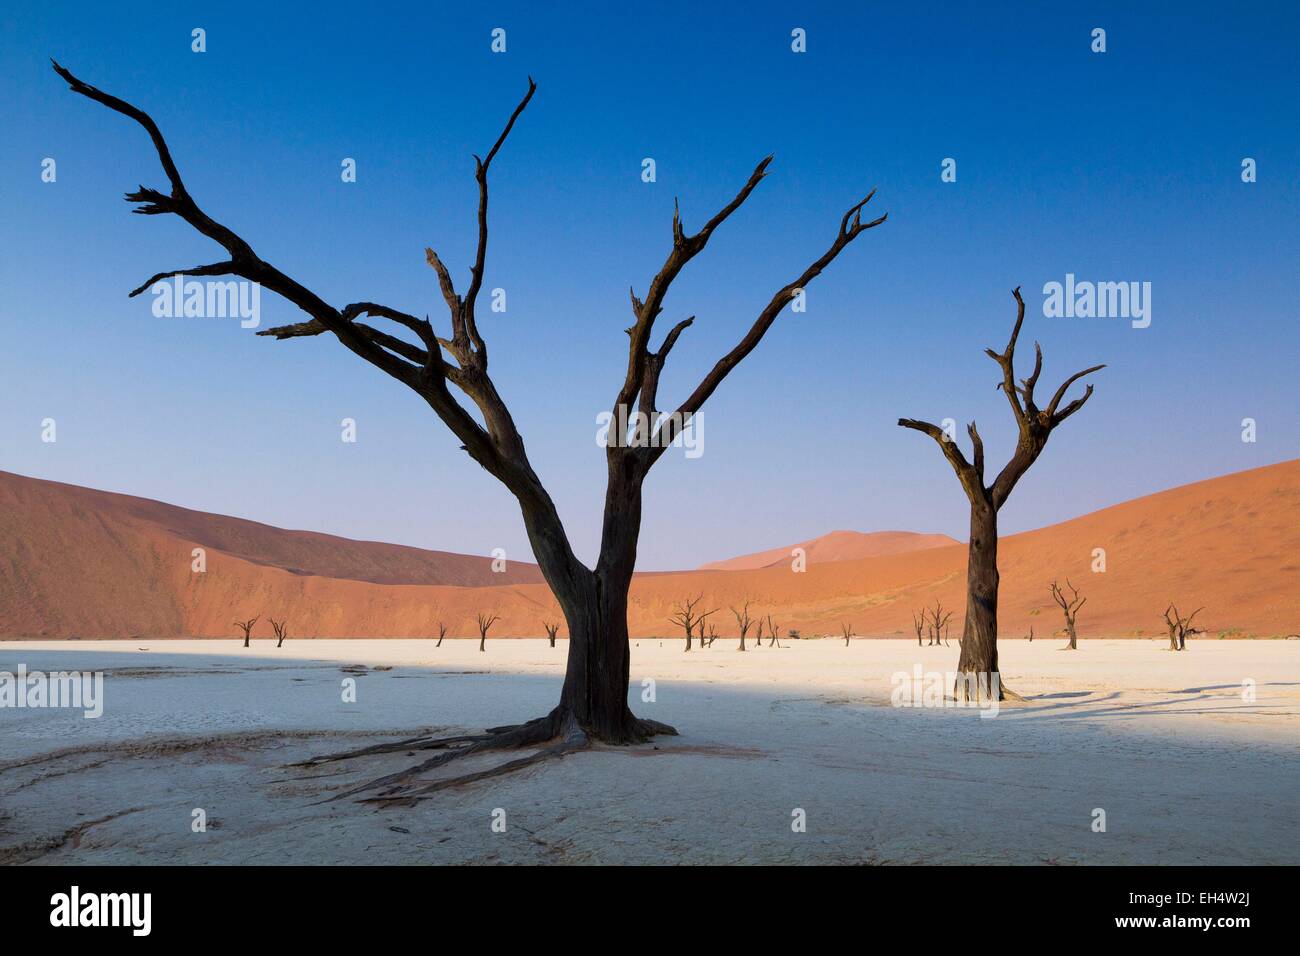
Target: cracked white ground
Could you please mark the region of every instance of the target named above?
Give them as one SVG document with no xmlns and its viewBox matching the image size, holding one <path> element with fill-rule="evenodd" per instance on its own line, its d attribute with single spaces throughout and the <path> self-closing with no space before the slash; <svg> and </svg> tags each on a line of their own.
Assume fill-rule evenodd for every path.
<svg viewBox="0 0 1300 956">
<path fill-rule="evenodd" d="M 471 731 L 543 715 L 558 697 L 567 645 L 535 640 L 444 641 L 290 640 L 280 650 L 270 641 L 152 641 L 0 643 L 0 669 L 105 671 L 104 715 L 87 721 L 78 710 L 0 708 L 0 863 L 181 863 L 185 864 L 623 862 L 1300 864 L 1300 642 L 1195 640 L 1180 654 L 1160 640 L 1084 640 L 1076 652 L 1060 651 L 1061 640 L 1001 641 L 1002 669 L 1008 685 L 1032 700 L 986 720 L 973 711 L 892 708 L 890 676 L 898 671 L 953 669 L 958 647 L 920 647 L 902 640 L 804 641 L 737 652 L 735 637 L 684 654 L 680 637 L 633 641 L 631 702 L 636 713 L 675 725 L 682 735 L 634 748 L 595 748 L 502 777 L 445 790 L 411 807 L 321 801 L 351 785 L 416 762 L 400 753 L 303 769 L 286 766 L 306 757 L 434 730 Z M 507 759 L 500 753 L 453 762 L 443 773 L 462 773 Z M 357 702 L 342 702 L 341 681 L 355 678 Z M 806 813 L 806 833 L 790 827 L 796 808 Z M 645 678 L 654 679 L 655 702 L 641 701 Z M 196 808 L 206 814 L 206 833 L 191 828 Z M 491 827 L 497 809 L 504 810 L 505 833 Z M 1094 831 L 1097 808 L 1105 811 L 1105 832 Z M 1255 681 L 1255 700 L 1242 693 L 1246 680 Z"/>
</svg>

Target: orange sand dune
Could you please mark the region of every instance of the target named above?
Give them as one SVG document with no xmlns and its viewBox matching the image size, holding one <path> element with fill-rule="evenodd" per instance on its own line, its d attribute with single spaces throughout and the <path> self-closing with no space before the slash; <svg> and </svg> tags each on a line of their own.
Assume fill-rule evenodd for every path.
<svg viewBox="0 0 1300 956">
<path fill-rule="evenodd" d="M 856 559 L 959 544 L 948 535 L 893 531 L 866 533 L 843 530 L 837 530 L 807 541 L 702 565 L 700 570 L 752 570 L 791 562 L 793 549 L 803 548 L 807 564 Z"/>
<path fill-rule="evenodd" d="M 479 610 L 501 614 L 494 636 L 539 636 L 543 619 L 560 619 L 547 588 L 526 578 L 538 569 L 513 563 L 504 584 L 483 559 L 280 530 L 137 499 L 0 473 L 0 635 L 11 637 L 233 636 L 232 619 L 256 614 L 288 617 L 291 637 L 428 637 L 445 620 L 456 636 L 469 636 Z M 1061 524 L 1005 538 L 1001 546 L 1003 635 L 1048 637 L 1061 623 L 1046 587 L 1054 577 L 1069 577 L 1089 599 L 1078 618 L 1081 637 L 1156 634 L 1166 602 L 1206 607 L 1199 618 L 1212 631 L 1271 637 L 1300 631 L 1300 461 L 1293 461 L 1188 485 L 1114 506 Z M 844 620 L 864 637 L 909 634 L 911 610 L 937 599 L 956 610 L 959 623 L 964 597 L 965 546 L 957 545 L 813 564 L 797 574 L 785 563 L 753 570 L 708 570 L 639 575 L 633 583 L 629 616 L 634 637 L 673 634 L 667 622 L 673 601 L 702 592 L 722 635 L 734 631 L 726 606 L 748 596 L 784 628 L 797 627 L 807 636 L 836 633 Z M 207 547 L 207 573 L 190 572 L 191 548 Z M 1090 571 L 1096 548 L 1105 549 L 1106 572 Z M 456 586 L 429 582 L 454 574 Z M 269 625 L 262 623 L 254 636 L 269 637 Z"/>
</svg>

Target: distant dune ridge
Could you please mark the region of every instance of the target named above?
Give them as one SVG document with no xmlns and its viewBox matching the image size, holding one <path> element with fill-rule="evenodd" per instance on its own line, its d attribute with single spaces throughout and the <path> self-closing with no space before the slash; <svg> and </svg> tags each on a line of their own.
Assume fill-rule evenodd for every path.
<svg viewBox="0 0 1300 956">
<path fill-rule="evenodd" d="M 536 565 L 511 561 L 503 574 L 491 571 L 491 559 L 286 530 L 135 498 L 0 472 L 0 637 L 235 637 L 234 618 L 263 615 L 253 638 L 270 639 L 268 615 L 289 619 L 291 640 L 313 637 L 431 637 L 444 620 L 451 636 L 471 636 L 477 610 L 502 615 L 490 637 L 541 636 L 543 620 L 562 620 Z M 1202 481 L 1113 506 L 1057 525 L 1003 538 L 1000 549 L 1002 636 L 1050 638 L 1062 622 L 1047 590 L 1052 579 L 1069 577 L 1089 600 L 1078 619 L 1080 637 L 1163 634 L 1160 616 L 1170 599 L 1187 609 L 1199 606 L 1210 636 L 1282 636 L 1300 631 L 1300 464 L 1297 460 Z M 756 608 L 808 636 L 837 633 L 844 620 L 861 636 L 909 636 L 912 610 L 937 599 L 955 610 L 953 634 L 959 633 L 964 594 L 965 546 L 940 534 L 835 532 L 803 543 L 810 559 L 805 573 L 791 571 L 788 547 L 720 561 L 695 571 L 637 575 L 630 596 L 629 621 L 633 637 L 678 636 L 667 622 L 674 601 L 703 592 L 706 605 L 725 609 L 713 619 L 724 636 L 734 630 L 726 606 L 750 596 Z M 191 572 L 192 549 L 206 549 L 207 572 Z M 1090 571 L 1095 548 L 1106 549 L 1106 573 Z"/>
<path fill-rule="evenodd" d="M 702 565 L 700 570 L 753 570 L 791 562 L 793 549 L 803 548 L 808 564 L 864 558 L 960 544 L 955 539 L 943 534 L 921 534 L 912 532 L 890 531 L 868 533 L 838 530 L 804 542 Z"/>
</svg>

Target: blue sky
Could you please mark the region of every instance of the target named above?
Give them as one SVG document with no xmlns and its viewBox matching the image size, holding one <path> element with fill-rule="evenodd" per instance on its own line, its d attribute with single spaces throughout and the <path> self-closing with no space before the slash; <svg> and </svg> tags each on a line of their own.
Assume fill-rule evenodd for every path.
<svg viewBox="0 0 1300 956">
<path fill-rule="evenodd" d="M 1106 361 L 1090 406 L 1062 427 L 1002 513 L 1004 532 L 1035 527 L 1174 485 L 1300 455 L 1297 302 L 1297 8 L 1288 4 L 853 4 L 642 5 L 570 4 L 400 5 L 379 14 L 357 4 L 48 5 L 0 12 L 3 216 L 0 468 L 298 528 L 461 551 L 531 558 L 514 499 L 470 461 L 421 400 L 326 338 L 275 343 L 222 319 L 161 319 L 126 292 L 160 269 L 214 261 L 220 250 L 172 217 L 130 216 L 123 191 L 167 184 L 142 129 L 65 88 L 46 58 L 153 113 L 199 203 L 278 266 L 336 304 L 369 299 L 447 322 L 423 248 L 432 244 L 464 284 L 474 245 L 473 153 L 487 150 L 533 75 L 540 89 L 492 168 L 492 240 L 485 286 L 506 288 L 508 311 L 482 319 L 496 378 L 582 557 L 595 558 L 605 469 L 594 417 L 612 403 L 626 359 L 627 287 L 643 292 L 668 249 L 674 195 L 691 230 L 733 195 L 761 156 L 776 153 L 769 177 L 676 283 L 662 321 L 698 315 L 672 355 L 659 395 L 670 408 L 741 335 L 764 302 L 830 242 L 842 211 L 873 185 L 889 223 L 862 236 L 809 291 L 807 314 L 786 314 L 704 409 L 705 455 L 667 454 L 649 478 L 640 567 L 681 567 L 843 528 L 967 532 L 967 505 L 933 442 L 894 425 L 899 416 L 978 421 L 994 469 L 1010 454 L 1015 432 L 984 347 L 1004 345 L 1014 315 L 1010 289 L 1022 285 L 1029 307 L 1025 342 L 1042 341 L 1047 385 L 1084 366 Z M 1152 283 L 1152 326 L 1134 330 L 1125 319 L 1044 318 L 1042 285 L 1065 278 Z M 263 325 L 300 320 L 288 304 L 264 297 Z M 358 421 L 358 443 L 339 441 L 342 418 Z M 207 30 L 207 53 L 190 52 L 191 28 Z M 1092 28 L 1107 29 L 1107 53 L 1090 52 Z M 342 158 L 357 159 L 357 183 L 340 182 Z M 1241 442 L 1242 418 L 1258 420 L 1258 442 Z M 1258 182 L 1241 182 L 1242 158 L 1258 161 Z M 57 420 L 58 442 L 41 443 L 40 422 Z M 943 158 L 957 159 L 957 182 L 940 182 Z M 507 53 L 489 51 L 494 27 L 506 29 Z M 807 30 L 807 53 L 790 51 L 793 28 Z M 657 182 L 641 182 L 642 158 L 656 159 Z M 57 182 L 41 182 L 43 158 L 57 160 Z"/>
</svg>

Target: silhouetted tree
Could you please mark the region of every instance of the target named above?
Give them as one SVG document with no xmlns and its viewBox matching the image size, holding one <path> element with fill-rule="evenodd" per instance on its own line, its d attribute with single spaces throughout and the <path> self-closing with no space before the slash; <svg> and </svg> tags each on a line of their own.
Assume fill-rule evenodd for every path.
<svg viewBox="0 0 1300 956">
<path fill-rule="evenodd" d="M 934 608 L 930 610 L 933 637 L 932 644 L 942 644 L 948 623 L 953 615 L 953 611 L 944 612 L 941 602 L 937 600 Z"/>
<path fill-rule="evenodd" d="M 1186 638 L 1197 633 L 1203 633 L 1202 629 L 1191 627 L 1192 622 L 1195 617 L 1204 607 L 1198 608 L 1190 615 L 1184 618 L 1172 602 L 1164 613 L 1165 621 L 1169 630 L 1170 650 L 1181 651 L 1186 649 Z"/>
<path fill-rule="evenodd" d="M 751 600 L 746 598 L 739 609 L 733 605 L 730 609 L 737 621 L 740 639 L 738 650 L 742 652 L 746 650 L 746 637 L 753 623 L 749 611 Z"/>
<path fill-rule="evenodd" d="M 844 638 L 846 647 L 849 646 L 853 630 L 851 624 L 843 622 L 841 622 L 841 626 L 842 634 Z"/>
<path fill-rule="evenodd" d="M 439 636 L 435 647 L 440 647 L 443 640 L 447 632 L 447 626 L 442 621 L 438 621 L 438 628 Z"/>
<path fill-rule="evenodd" d="M 775 623 L 770 614 L 767 617 L 768 632 L 770 637 L 769 642 L 769 647 L 774 646 L 779 647 L 779 639 L 780 629 Z M 798 632 L 793 630 L 789 632 L 792 639 L 797 638 Z"/>
<path fill-rule="evenodd" d="M 250 635 L 253 627 L 259 619 L 259 617 L 255 617 L 245 621 L 235 621 L 233 624 L 243 632 L 244 640 L 244 648 L 250 647 Z"/>
<path fill-rule="evenodd" d="M 1073 650 L 1077 648 L 1076 617 L 1078 612 L 1088 598 L 1080 598 L 1078 591 L 1067 578 L 1067 586 L 1071 592 L 1068 597 L 1054 580 L 1050 586 L 1050 590 L 1054 600 L 1062 609 L 1065 619 L 1068 639 L 1067 644 L 1063 649 Z"/>
<path fill-rule="evenodd" d="M 158 281 L 177 275 L 240 277 L 282 297 L 306 314 L 306 321 L 258 332 L 281 340 L 332 334 L 346 349 L 419 395 L 455 436 L 463 450 L 516 497 L 535 558 L 566 619 L 569 637 L 566 672 L 557 705 L 542 718 L 500 729 L 473 743 L 430 741 L 391 746 L 390 750 L 439 749 L 445 757 L 559 741 L 536 759 L 585 747 L 591 738 L 615 744 L 638 742 L 674 729 L 656 721 L 635 718 L 628 705 L 629 675 L 628 600 L 642 520 L 642 487 L 650 470 L 731 372 L 756 348 L 778 317 L 862 233 L 884 222 L 886 216 L 864 221 L 862 213 L 874 190 L 845 211 L 827 248 L 771 296 L 736 345 L 715 362 L 672 414 L 660 417 L 657 392 L 664 363 L 693 316 L 676 323 L 653 352 L 650 343 L 670 289 L 685 266 L 704 250 L 716 230 L 745 202 L 767 173 L 771 156 L 759 162 L 740 191 L 693 234 L 687 231 L 678 208 L 673 212 L 671 249 L 641 298 L 632 293 L 627 367 L 610 412 L 612 422 L 635 422 L 630 429 L 611 425 L 606 444 L 607 478 L 600 552 L 593 568 L 586 567 L 574 553 L 553 500 L 532 467 L 516 424 L 489 372 L 488 348 L 477 324 L 476 302 L 484 282 L 488 241 L 489 167 L 537 89 L 532 80 L 493 146 L 474 163 L 477 188 L 477 240 L 467 288 L 458 294 L 450 271 L 431 248 L 425 258 L 436 274 L 450 320 L 450 336 L 441 336 L 428 319 L 369 300 L 338 307 L 259 256 L 244 238 L 203 211 L 189 192 L 160 129 L 147 112 L 85 83 L 55 62 L 54 69 L 77 92 L 139 123 L 148 133 L 170 183 L 170 193 L 142 187 L 126 196 L 146 215 L 173 214 L 226 249 L 224 261 L 160 272 L 131 292 L 137 296 Z M 456 777 L 415 786 L 416 769 L 371 783 L 391 794 L 402 789 L 406 798 L 456 784 Z M 396 324 L 396 335 L 358 321 L 366 315 Z M 503 764 L 501 773 L 529 763 L 527 758 Z M 470 400 L 462 404 L 452 388 Z"/>
<path fill-rule="evenodd" d="M 703 647 L 705 635 L 703 627 L 705 622 L 717 609 L 702 613 L 698 613 L 696 609 L 704 596 L 700 594 L 693 598 L 688 598 L 674 605 L 674 609 L 670 617 L 670 622 L 684 628 L 686 640 L 685 650 L 689 652 L 692 648 L 692 640 L 697 628 L 701 643 Z"/>
<path fill-rule="evenodd" d="M 550 647 L 555 647 L 557 634 L 559 626 L 559 623 L 548 623 L 543 623 L 546 631 Z"/>
<path fill-rule="evenodd" d="M 984 445 L 973 421 L 967 427 L 974 453 L 969 462 L 955 441 L 935 424 L 913 419 L 899 419 L 898 425 L 925 433 L 935 440 L 954 470 L 971 504 L 966 611 L 958 668 L 961 675 L 956 688 L 958 696 L 965 699 L 973 689 L 978 697 L 998 673 L 997 628 L 999 574 L 997 565 L 998 513 L 1023 475 L 1041 454 L 1052 432 L 1086 403 L 1094 391 L 1088 384 L 1083 395 L 1061 408 L 1067 389 L 1078 380 L 1105 367 L 1101 364 L 1073 374 L 1057 389 L 1045 410 L 1035 405 L 1035 390 L 1042 367 L 1042 349 L 1035 343 L 1036 358 L 1033 372 L 1017 386 L 1014 365 L 1015 346 L 1023 323 L 1025 307 L 1018 288 L 1012 292 L 1017 304 L 1017 317 L 1008 345 L 1002 353 L 987 348 L 986 353 L 997 362 L 1003 375 L 999 386 L 1010 403 L 1019 431 L 1015 453 L 990 486 L 985 483 Z M 998 675 L 1000 697 L 1020 698 L 1003 685 Z"/>
<path fill-rule="evenodd" d="M 917 638 L 918 646 L 924 646 L 922 640 L 926 625 L 928 611 L 923 607 L 919 614 L 915 611 L 912 612 L 912 617 L 914 629 Z"/>
<path fill-rule="evenodd" d="M 499 620 L 499 615 L 491 614 L 486 614 L 480 611 L 477 615 L 477 623 L 480 636 L 480 652 L 485 651 L 485 642 L 487 634 L 490 628 L 495 622 Z"/>
<path fill-rule="evenodd" d="M 278 622 L 272 617 L 270 621 L 272 625 L 274 633 L 277 639 L 277 648 L 281 647 L 287 635 L 287 621 L 282 622 Z"/>
</svg>

